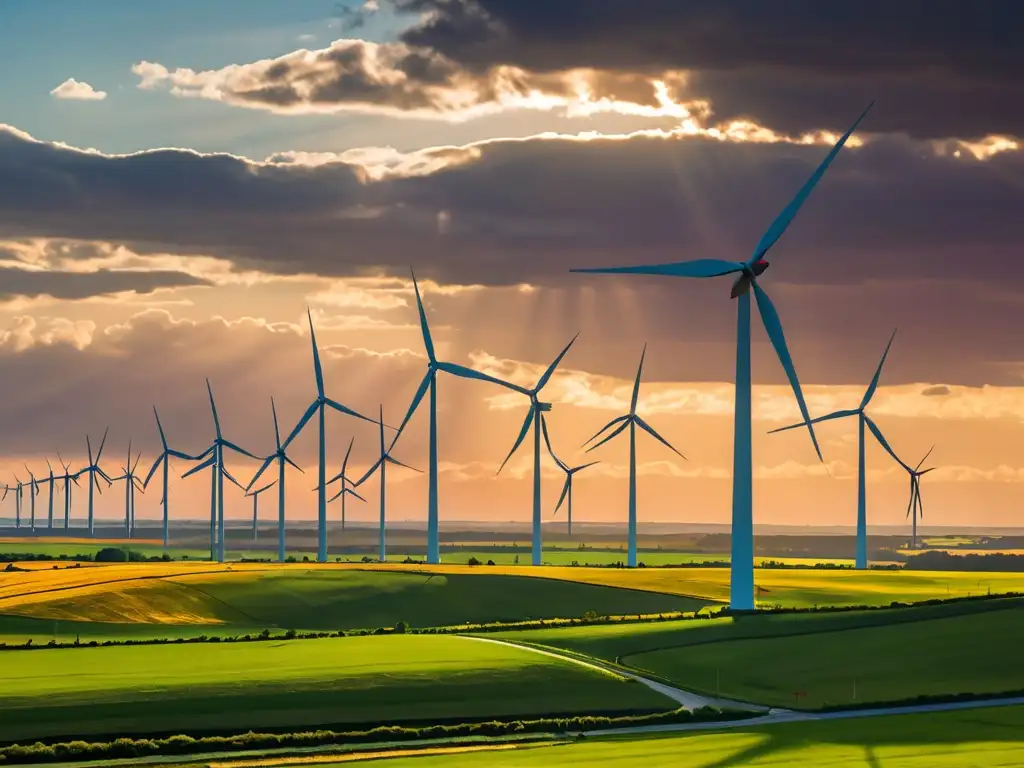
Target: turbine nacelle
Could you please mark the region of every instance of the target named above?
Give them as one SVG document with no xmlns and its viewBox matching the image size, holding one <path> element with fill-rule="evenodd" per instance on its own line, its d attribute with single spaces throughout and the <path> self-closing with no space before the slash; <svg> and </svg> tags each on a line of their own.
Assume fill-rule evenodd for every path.
<svg viewBox="0 0 1024 768">
<path fill-rule="evenodd" d="M 543 412 L 547 412 L 552 410 L 552 403 L 546 402 L 542 402 L 534 399 L 534 404 L 537 410 Z"/>
<path fill-rule="evenodd" d="M 769 267 L 770 262 L 762 258 L 754 262 L 750 265 L 749 270 L 745 269 L 733 284 L 731 292 L 731 298 L 735 299 L 749 291 L 753 279 L 761 275 Z"/>
</svg>

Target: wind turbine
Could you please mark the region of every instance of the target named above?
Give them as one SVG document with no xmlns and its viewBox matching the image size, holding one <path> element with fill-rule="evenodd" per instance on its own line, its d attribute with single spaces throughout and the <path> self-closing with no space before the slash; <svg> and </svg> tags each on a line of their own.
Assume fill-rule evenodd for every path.
<svg viewBox="0 0 1024 768">
<path fill-rule="evenodd" d="M 542 421 L 542 428 L 545 441 L 550 456 L 566 475 L 565 482 L 558 502 L 553 513 L 555 515 L 568 496 L 568 504 L 567 508 L 568 516 L 567 535 L 572 536 L 572 480 L 575 474 L 582 470 L 599 463 L 598 460 L 574 467 L 570 467 L 558 458 L 552 449 L 545 421 Z"/>
<path fill-rule="evenodd" d="M 55 484 L 56 480 L 51 463 L 47 457 L 46 461 L 48 469 L 48 478 L 40 483 L 49 485 L 48 500 L 48 515 L 47 530 L 53 531 L 53 507 Z"/>
<path fill-rule="evenodd" d="M 21 528 L 21 518 L 23 494 L 23 488 L 24 484 L 15 473 L 15 475 L 16 485 L 12 487 L 15 493 L 15 503 L 16 509 L 15 526 L 16 530 Z"/>
<path fill-rule="evenodd" d="M 38 483 L 32 472 L 25 463 L 26 472 L 27 471 L 31 480 L 26 484 L 29 488 L 30 506 L 30 530 L 35 533 L 35 498 L 39 493 Z"/>
<path fill-rule="evenodd" d="M 216 558 L 218 562 L 225 562 L 225 529 L 223 491 L 223 481 L 225 476 L 238 487 L 244 489 L 230 474 L 223 465 L 224 448 L 228 448 L 238 453 L 257 460 L 261 459 L 223 437 L 210 382 L 207 378 L 206 382 L 216 433 L 214 440 L 209 448 L 197 458 L 208 458 L 182 475 L 183 479 L 210 466 L 213 470 L 211 482 L 211 555 L 213 555 L 213 545 L 216 538 Z M 214 531 L 214 521 L 216 521 L 216 535 Z"/>
<path fill-rule="evenodd" d="M 144 492 L 145 486 L 134 472 L 141 458 L 141 451 L 132 463 L 131 444 L 129 439 L 127 464 L 122 467 L 123 475 L 111 479 L 112 482 L 122 481 L 126 482 L 125 491 L 125 521 L 127 538 L 131 540 L 135 527 L 134 502 L 134 494 L 136 489 Z"/>
<path fill-rule="evenodd" d="M 319 413 L 318 490 L 318 562 L 327 562 L 326 476 L 326 445 L 325 410 L 329 407 L 340 413 L 352 416 L 373 423 L 372 419 L 362 415 L 330 398 L 326 397 L 324 389 L 323 373 L 311 316 L 307 309 L 312 344 L 314 368 L 317 390 L 317 397 L 308 408 L 283 445 L 285 450 L 315 414 Z"/>
<path fill-rule="evenodd" d="M 527 395 L 530 399 L 530 407 L 519 434 L 511 450 L 498 470 L 499 474 L 525 438 L 532 424 L 534 428 L 533 512 L 532 553 L 532 565 L 537 566 L 541 565 L 542 551 L 541 524 L 541 488 L 540 479 L 541 433 L 544 426 L 544 413 L 551 410 L 552 404 L 540 401 L 537 396 L 550 379 L 559 363 L 567 353 L 578 336 L 577 333 L 546 370 L 537 383 L 532 389 L 526 389 L 517 385 L 501 382 L 505 386 Z"/>
<path fill-rule="evenodd" d="M 347 466 L 354 443 L 354 438 L 352 438 L 349 445 L 342 463 L 341 471 L 327 482 L 327 486 L 339 480 L 341 481 L 341 489 L 327 501 L 329 503 L 341 497 L 341 515 L 342 531 L 345 532 L 346 520 L 346 495 L 351 495 L 365 502 L 366 500 L 348 486 L 353 482 L 347 475 Z M 391 448 L 395 447 L 393 442 Z"/>
<path fill-rule="evenodd" d="M 278 421 L 273 397 L 271 397 L 272 413 L 273 417 L 276 451 L 267 457 L 248 485 L 245 489 L 247 494 L 263 473 L 276 458 L 278 462 L 278 528 L 278 562 L 285 562 L 286 557 L 285 544 L 286 533 L 285 512 L 285 470 L 286 464 L 290 464 L 303 474 L 304 470 L 288 457 L 281 443 Z"/>
<path fill-rule="evenodd" d="M 770 265 L 764 257 L 783 234 L 841 149 L 870 109 L 870 104 L 852 126 L 837 142 L 808 180 L 767 229 L 747 261 L 737 262 L 714 259 L 703 259 L 659 265 L 569 270 L 575 272 L 662 275 L 693 278 L 709 278 L 733 274 L 739 275 L 732 287 L 731 297 L 737 299 L 737 353 L 736 357 L 732 532 L 730 606 L 737 610 L 754 610 L 754 598 L 752 492 L 750 324 L 750 291 L 752 287 L 763 324 L 789 380 L 805 422 L 810 418 L 778 314 L 772 301 L 756 280 Z M 820 460 L 821 454 L 812 426 L 807 426 Z"/>
<path fill-rule="evenodd" d="M 388 463 L 407 468 L 417 472 L 422 472 L 395 459 L 390 455 L 390 449 L 386 447 L 384 440 L 384 427 L 382 405 L 378 422 L 380 439 L 380 457 L 355 484 L 357 488 L 379 469 L 380 473 L 380 562 L 386 562 L 386 527 L 385 502 L 386 480 L 386 467 Z"/>
<path fill-rule="evenodd" d="M 617 427 L 586 451 L 591 451 L 613 439 L 628 427 L 630 440 L 629 477 L 628 533 L 628 553 L 627 566 L 632 568 L 637 566 L 637 525 L 636 492 L 636 427 L 638 426 L 682 458 L 686 458 L 657 432 L 641 417 L 636 412 L 641 378 L 646 349 L 645 344 L 641 357 L 633 389 L 629 413 L 615 418 L 603 427 L 584 444 L 591 442 L 613 427 Z"/>
<path fill-rule="evenodd" d="M 65 463 L 62 458 L 58 450 L 57 455 L 65 473 L 57 478 L 64 480 L 65 509 L 64 520 L 64 528 L 66 532 L 70 527 L 70 522 L 71 500 L 72 493 L 71 482 L 80 487 L 78 480 L 77 474 L 70 473 L 70 464 Z"/>
<path fill-rule="evenodd" d="M 162 530 L 163 534 L 163 546 L 166 552 L 169 545 L 169 498 L 168 493 L 169 459 L 173 457 L 189 461 L 197 461 L 200 457 L 183 453 L 169 447 L 156 407 L 154 406 L 154 413 L 161 441 L 162 451 L 155 460 L 142 484 L 143 492 L 152 478 L 158 467 L 162 465 L 163 473 L 163 495 L 160 503 L 163 508 Z"/>
<path fill-rule="evenodd" d="M 258 499 L 260 494 L 275 485 L 277 482 L 276 480 L 254 491 L 247 491 L 245 495 L 253 497 L 253 520 L 252 525 L 253 541 L 256 541 L 258 537 Z"/>
<path fill-rule="evenodd" d="M 895 336 L 894 331 L 882 356 L 875 373 L 858 407 L 854 409 L 839 410 L 832 413 L 796 424 L 772 430 L 769 434 L 818 423 L 825 421 L 854 417 L 858 418 L 858 491 L 856 555 L 855 568 L 860 569 L 867 569 L 866 492 L 866 429 L 870 430 L 878 442 L 894 460 L 910 472 L 910 469 L 896 455 L 875 423 L 865 412 L 877 388 L 884 364 Z"/>
<path fill-rule="evenodd" d="M 427 546 L 427 564 L 436 564 L 440 563 L 439 548 L 438 456 L 437 447 L 437 411 L 436 378 L 438 372 L 444 372 L 457 377 L 480 380 L 519 390 L 525 393 L 526 391 L 488 375 L 458 364 L 438 361 L 414 272 L 412 276 L 423 340 L 428 359 L 427 371 L 392 442 L 392 449 L 400 434 L 422 401 L 428 389 L 430 393 L 429 412 L 428 503 Z"/>
<path fill-rule="evenodd" d="M 908 505 L 907 516 L 912 518 L 912 535 L 911 550 L 917 550 L 917 516 L 923 517 L 923 503 L 920 490 L 920 477 L 934 470 L 935 466 L 921 471 L 920 468 L 934 449 L 934 444 L 917 465 L 912 469 L 904 465 L 910 476 L 910 501 Z"/>
<path fill-rule="evenodd" d="M 108 488 L 113 482 L 99 466 L 99 462 L 105 443 L 109 428 L 106 428 L 94 460 L 92 451 L 90 438 L 86 434 L 89 465 L 74 474 L 74 479 L 83 474 L 87 474 L 89 478 L 88 528 L 88 533 L 91 538 L 94 534 L 94 502 L 93 487 L 99 488 L 99 481 L 95 478 L 97 474 L 108 482 Z"/>
</svg>

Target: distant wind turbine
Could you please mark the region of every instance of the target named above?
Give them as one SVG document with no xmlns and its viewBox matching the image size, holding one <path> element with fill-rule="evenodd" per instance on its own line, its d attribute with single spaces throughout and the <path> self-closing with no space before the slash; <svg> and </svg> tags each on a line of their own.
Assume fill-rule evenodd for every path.
<svg viewBox="0 0 1024 768">
<path fill-rule="evenodd" d="M 882 356 L 875 373 L 858 407 L 854 409 L 839 410 L 832 413 L 796 424 L 773 430 L 769 434 L 827 421 L 853 417 L 858 418 L 858 499 L 855 568 L 860 569 L 867 569 L 866 492 L 866 429 L 870 430 L 878 442 L 894 460 L 910 472 L 910 469 L 896 455 L 875 423 L 865 412 L 878 386 L 884 363 L 895 337 L 894 331 Z"/>
<path fill-rule="evenodd" d="M 351 416 L 373 423 L 372 419 L 362 415 L 330 398 L 325 395 L 323 373 L 311 316 L 307 308 L 312 345 L 314 368 L 317 390 L 317 397 L 309 407 L 283 444 L 284 450 L 295 439 L 314 415 L 319 413 L 318 478 L 318 562 L 327 562 L 326 472 L 326 443 L 325 410 L 329 407 L 342 414 Z"/>
<path fill-rule="evenodd" d="M 276 458 L 278 465 L 278 478 L 276 482 L 278 487 L 278 562 L 285 562 L 286 556 L 285 477 L 286 464 L 290 464 L 301 473 L 305 472 L 286 453 L 281 443 L 278 421 L 273 396 L 271 399 L 276 451 L 267 457 L 246 488 L 247 494 L 260 477 Z"/>
<path fill-rule="evenodd" d="M 217 562 L 225 562 L 225 530 L 223 488 L 223 481 L 225 476 L 233 483 L 244 490 L 243 486 L 224 468 L 224 448 L 228 448 L 238 453 L 257 460 L 260 458 L 223 437 L 210 381 L 206 378 L 206 382 L 215 428 L 215 437 L 210 447 L 198 457 L 206 460 L 184 473 L 183 479 L 208 467 L 212 467 L 211 508 L 211 553 L 215 549 Z"/>
<path fill-rule="evenodd" d="M 553 451 L 547 429 L 546 421 L 542 421 L 542 430 L 549 454 L 562 471 L 567 475 L 557 504 L 553 513 L 555 514 L 567 498 L 567 535 L 572 536 L 572 481 L 575 474 L 601 462 L 595 461 L 574 467 L 570 467 L 561 460 Z"/>
<path fill-rule="evenodd" d="M 640 385 L 646 349 L 645 344 L 634 383 L 629 413 L 615 418 L 599 430 L 587 443 L 594 441 L 606 431 L 619 424 L 613 431 L 589 448 L 587 452 L 591 451 L 608 442 L 614 438 L 628 427 L 630 440 L 628 522 L 628 567 L 637 567 L 637 499 L 636 476 L 636 427 L 638 426 L 682 458 L 686 458 L 636 413 Z"/>
<path fill-rule="evenodd" d="M 94 487 L 99 489 L 99 482 L 96 478 L 97 474 L 108 483 L 108 488 L 112 483 L 111 479 L 98 465 L 101 457 L 109 429 L 106 428 L 94 460 L 92 451 L 90 438 L 86 434 L 89 465 L 75 473 L 74 479 L 83 474 L 87 474 L 89 481 L 88 512 L 88 534 L 91 538 L 94 534 L 94 498 L 93 491 Z"/>
<path fill-rule="evenodd" d="M 169 468 L 169 459 L 173 457 L 189 461 L 198 461 L 200 456 L 187 454 L 169 447 L 156 407 L 154 405 L 153 409 L 161 441 L 162 451 L 155 459 L 142 484 L 143 490 L 147 488 L 158 467 L 162 467 L 162 497 L 160 503 L 163 509 L 162 529 L 163 539 L 163 546 L 166 551 L 169 546 L 169 497 L 168 490 Z"/>
<path fill-rule="evenodd" d="M 16 509 L 15 524 L 16 529 L 21 529 L 21 521 L 23 494 L 23 488 L 25 484 L 15 475 L 16 485 L 12 487 L 15 493 L 15 505 Z"/>
<path fill-rule="evenodd" d="M 29 488 L 30 506 L 30 530 L 35 533 L 35 498 L 39 493 L 38 483 L 34 475 L 25 463 L 26 472 L 27 471 L 31 480 L 27 484 Z"/>
<path fill-rule="evenodd" d="M 741 262 L 707 259 L 657 265 L 571 270 L 571 272 L 660 275 L 693 278 L 709 278 L 734 274 L 740 275 L 732 286 L 731 297 L 737 299 L 737 347 L 735 389 L 733 492 L 731 573 L 730 578 L 730 606 L 738 611 L 755 609 L 752 498 L 750 319 L 750 295 L 752 287 L 763 324 L 789 380 L 804 420 L 809 423 L 810 418 L 777 310 L 757 279 L 770 265 L 764 257 L 781 237 L 836 156 L 870 109 L 870 104 L 852 126 L 837 142 L 808 180 L 771 224 L 758 243 L 749 259 Z M 820 461 L 821 454 L 812 426 L 807 426 Z"/>
<path fill-rule="evenodd" d="M 64 485 L 63 489 L 65 498 L 64 528 L 66 532 L 70 527 L 70 516 L 72 497 L 72 482 L 80 487 L 77 474 L 70 473 L 70 464 L 64 462 L 58 450 L 57 455 L 65 473 L 56 479 L 64 479 Z"/>
<path fill-rule="evenodd" d="M 123 474 L 115 478 L 111 478 L 111 482 L 125 481 L 125 514 L 126 538 L 132 539 L 135 528 L 135 491 L 144 492 L 144 485 L 140 479 L 134 472 L 141 458 L 141 451 L 132 463 L 131 440 L 129 440 L 127 462 L 122 468 Z"/>
<path fill-rule="evenodd" d="M 351 495 L 364 502 L 367 501 L 349 486 L 354 482 L 347 476 L 347 467 L 353 446 L 354 442 L 354 438 L 352 438 L 349 445 L 342 463 L 341 471 L 327 482 L 327 486 L 339 481 L 341 482 L 341 488 L 335 495 L 328 499 L 329 503 L 341 497 L 341 518 L 342 530 L 344 533 L 346 526 L 346 495 Z"/>
<path fill-rule="evenodd" d="M 245 496 L 251 496 L 253 500 L 253 514 L 252 527 L 253 541 L 258 540 L 258 502 L 259 494 L 274 486 L 278 481 L 275 480 L 254 491 L 247 491 Z"/>
<path fill-rule="evenodd" d="M 458 364 L 440 361 L 436 357 L 435 350 L 414 271 L 412 276 L 423 340 L 428 359 L 427 371 L 392 442 L 393 448 L 404 428 L 415 412 L 429 388 L 430 393 L 429 412 L 428 502 L 427 547 L 427 564 L 436 564 L 440 563 L 439 542 L 438 462 L 437 441 L 437 411 L 436 378 L 438 372 L 444 372 L 459 378 L 475 379 L 508 387 L 512 385 L 488 375 Z"/>
<path fill-rule="evenodd" d="M 558 365 L 567 353 L 578 336 L 577 333 L 546 370 L 532 390 L 500 381 L 504 385 L 530 397 L 530 407 L 519 434 L 511 450 L 498 470 L 499 474 L 525 438 L 532 424 L 534 428 L 533 508 L 532 555 L 532 565 L 541 566 L 542 554 L 541 517 L 541 479 L 540 475 L 541 435 L 545 418 L 544 413 L 551 410 L 552 404 L 538 400 L 539 393 L 550 379 Z"/>
<path fill-rule="evenodd" d="M 384 439 L 384 427 L 382 405 L 378 422 L 380 439 L 380 457 L 354 485 L 358 487 L 379 470 L 380 474 L 380 530 L 379 534 L 380 556 L 380 562 L 386 562 L 386 506 L 385 502 L 386 482 L 386 467 L 388 463 L 407 468 L 417 472 L 421 471 L 395 459 L 390 454 L 390 449 L 386 447 Z"/>
<path fill-rule="evenodd" d="M 935 469 L 935 466 L 924 470 L 920 469 L 934 449 L 934 444 L 917 465 L 912 470 L 904 464 L 910 475 L 910 501 L 908 505 L 907 516 L 912 518 L 912 533 L 911 550 L 917 550 L 917 520 L 919 516 L 923 519 L 923 502 L 921 498 L 920 483 L 920 477 Z"/>
<path fill-rule="evenodd" d="M 48 478 L 39 483 L 48 485 L 48 508 L 47 529 L 53 531 L 53 506 L 56 478 L 55 478 L 52 466 L 48 458 L 46 460 L 48 471 Z"/>
</svg>

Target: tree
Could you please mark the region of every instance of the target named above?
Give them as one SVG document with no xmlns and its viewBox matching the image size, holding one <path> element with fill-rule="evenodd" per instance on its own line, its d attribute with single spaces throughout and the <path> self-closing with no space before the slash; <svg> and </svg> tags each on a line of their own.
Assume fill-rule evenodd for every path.
<svg viewBox="0 0 1024 768">
<path fill-rule="evenodd" d="M 127 562 L 129 558 L 127 553 L 123 549 L 111 547 L 106 547 L 99 550 L 94 557 L 94 562 Z"/>
</svg>

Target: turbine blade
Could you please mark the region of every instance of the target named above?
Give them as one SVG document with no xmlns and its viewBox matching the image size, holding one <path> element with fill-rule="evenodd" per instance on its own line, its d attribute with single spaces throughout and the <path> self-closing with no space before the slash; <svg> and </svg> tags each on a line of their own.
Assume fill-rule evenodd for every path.
<svg viewBox="0 0 1024 768">
<path fill-rule="evenodd" d="M 181 476 L 185 478 L 200 471 L 216 464 L 216 457 L 214 456 L 189 470 Z"/>
<path fill-rule="evenodd" d="M 258 480 L 275 459 L 275 455 L 268 456 L 259 468 L 245 489 L 247 493 Z"/>
<path fill-rule="evenodd" d="M 500 474 L 501 471 L 524 440 L 532 424 L 534 417 L 534 410 L 532 404 L 524 421 L 520 432 L 510 452 L 500 466 L 497 474 Z"/>
<path fill-rule="evenodd" d="M 343 492 L 353 496 L 361 501 L 366 502 L 366 499 L 359 494 L 351 488 L 345 488 Z"/>
<path fill-rule="evenodd" d="M 262 459 L 263 457 L 258 456 L 238 446 L 231 441 L 223 440 L 221 442 L 223 446 L 228 448 L 237 453 L 241 454 L 258 461 Z"/>
<path fill-rule="evenodd" d="M 822 454 L 816 437 L 808 410 L 792 358 L 789 351 L 779 316 L 771 300 L 767 294 L 759 285 L 756 280 L 751 280 L 763 325 L 773 345 L 790 382 L 804 421 L 807 427 L 818 458 L 823 462 Z"/>
<path fill-rule="evenodd" d="M 571 484 L 571 474 L 567 474 L 559 499 L 552 514 L 556 514 L 564 501 L 566 497 Z"/>
<path fill-rule="evenodd" d="M 153 407 L 155 417 L 162 444 L 165 451 L 168 449 L 168 446 L 165 435 L 155 404 Z"/>
<path fill-rule="evenodd" d="M 634 418 L 638 426 L 667 447 L 679 456 L 685 460 L 687 458 L 676 449 L 651 426 L 639 416 L 635 416 Z"/>
<path fill-rule="evenodd" d="M 630 422 L 629 416 L 625 421 L 601 440 L 589 448 L 588 448 L 586 452 L 590 452 L 613 439 L 627 428 Z"/>
<path fill-rule="evenodd" d="M 371 423 L 378 424 L 377 420 L 365 416 L 329 398 L 325 398 L 326 404 L 335 410 L 343 414 L 352 416 Z"/>
<path fill-rule="evenodd" d="M 202 453 L 197 455 L 188 454 L 172 449 L 168 449 L 166 452 L 169 456 L 189 461 L 199 461 L 206 457 L 214 449 L 211 447 Z"/>
<path fill-rule="evenodd" d="M 583 444 L 583 447 L 597 438 L 606 430 L 618 423 L 629 419 L 629 415 L 624 415 L 615 418 L 603 427 Z"/>
<path fill-rule="evenodd" d="M 919 516 L 923 519 L 923 500 L 922 495 L 920 489 L 920 484 L 919 479 L 916 483 L 916 496 Z"/>
<path fill-rule="evenodd" d="M 896 331 L 895 329 L 886 347 L 875 373 L 863 398 L 859 407 L 862 411 L 866 407 L 872 398 L 877 388 L 885 361 L 895 337 Z"/>
<path fill-rule="evenodd" d="M 821 163 L 793 198 L 771 224 L 758 243 L 748 264 L 752 264 L 766 254 L 771 247 L 778 241 L 846 142 L 872 107 L 873 101 L 863 112 L 849 129 L 836 143 Z"/>
<path fill-rule="evenodd" d="M 546 423 L 546 419 L 541 413 L 540 420 L 543 437 L 549 454 L 555 462 L 563 471 L 568 472 L 569 470 L 568 466 L 557 457 L 552 448 Z"/>
<path fill-rule="evenodd" d="M 814 424 L 858 415 L 860 410 L 844 409 L 819 417 L 810 420 L 809 424 Z M 768 435 L 807 426 L 808 422 L 801 422 L 768 431 Z"/>
<path fill-rule="evenodd" d="M 289 457 L 285 454 L 282 454 L 282 457 L 287 464 L 289 464 L 301 473 L 304 474 L 304 470 L 298 465 Z"/>
<path fill-rule="evenodd" d="M 101 443 L 96 455 L 95 460 L 92 464 L 98 464 L 101 458 L 103 450 L 109 431 L 109 425 L 105 430 L 102 438 Z"/>
<path fill-rule="evenodd" d="M 221 466 L 221 470 L 226 478 L 240 489 L 244 490 L 244 488 L 231 474 L 225 466 Z"/>
<path fill-rule="evenodd" d="M 636 377 L 632 394 L 630 410 L 630 414 L 634 415 L 637 407 L 640 384 L 646 349 L 646 345 L 645 343 L 642 353 Z"/>
<path fill-rule="evenodd" d="M 307 306 L 307 313 L 311 336 L 311 341 L 313 353 L 315 375 L 318 394 L 320 398 L 324 398 L 324 387 L 323 374 L 321 362 L 316 341 L 315 332 L 309 308 Z"/>
<path fill-rule="evenodd" d="M 350 442 L 343 460 L 342 467 L 342 474 L 344 474 L 346 470 L 349 459 L 353 448 L 354 442 L 354 436 L 350 438 Z M 398 432 L 401 432 L 401 428 L 399 428 Z"/>
<path fill-rule="evenodd" d="M 391 463 L 411 470 L 422 474 L 422 470 L 415 468 L 400 461 L 394 458 L 389 455 L 385 454 L 385 460 Z"/>
<path fill-rule="evenodd" d="M 327 499 L 327 503 L 333 502 L 334 501 L 342 495 L 342 491 L 340 490 L 334 495 Z"/>
<path fill-rule="evenodd" d="M 275 480 L 263 486 L 257 490 L 245 493 L 248 496 L 256 496 L 274 486 L 278 482 Z"/>
<path fill-rule="evenodd" d="M 915 470 L 921 469 L 920 468 L 930 455 L 936 446 L 934 444 L 921 460 L 915 468 Z"/>
<path fill-rule="evenodd" d="M 93 463 L 93 459 L 92 454 L 91 443 L 89 435 L 87 433 L 86 437 L 87 441 L 87 453 L 90 466 Z"/>
<path fill-rule="evenodd" d="M 910 497 L 905 518 L 906 519 L 910 518 L 911 511 L 914 506 L 916 489 L 914 476 L 912 474 L 909 479 L 910 481 Z"/>
<path fill-rule="evenodd" d="M 745 266 L 742 262 L 736 262 L 713 259 L 698 259 L 688 261 L 654 265 L 576 269 L 570 269 L 570 273 L 615 274 L 635 274 L 658 275 L 697 278 L 710 278 L 743 271 Z"/>
<path fill-rule="evenodd" d="M 526 395 L 530 394 L 529 390 L 515 384 L 501 380 L 489 375 L 455 363 L 437 362 L 435 368 L 439 370 L 461 378 L 466 378 L 479 380 L 505 387 Z"/>
<path fill-rule="evenodd" d="M 897 456 L 885 438 L 880 430 L 871 418 L 866 414 L 862 414 L 866 424 L 879 443 L 894 460 L 909 473 L 915 472 Z"/>
<path fill-rule="evenodd" d="M 154 462 L 146 476 L 144 482 L 144 486 L 148 486 L 148 484 L 167 453 L 167 451 L 157 457 Z"/>
<path fill-rule="evenodd" d="M 355 486 L 359 486 L 369 478 L 382 465 L 383 461 L 383 457 L 377 460 L 367 471 L 355 484 Z"/>
<path fill-rule="evenodd" d="M 272 413 L 276 447 L 279 451 L 281 448 L 280 436 L 278 420 L 276 412 L 276 408 L 273 396 L 271 396 Z"/>
<path fill-rule="evenodd" d="M 303 416 L 286 440 L 282 446 L 282 450 L 287 448 L 291 441 L 296 438 L 301 431 L 316 412 L 317 408 L 321 406 L 318 401 L 311 404 L 307 409 Z"/>
<path fill-rule="evenodd" d="M 412 269 L 411 270 L 418 311 L 423 339 L 428 358 L 432 362 L 436 362 L 435 351 L 419 290 L 415 275 Z"/>
<path fill-rule="evenodd" d="M 408 410 L 397 431 L 388 450 L 392 449 L 426 393 L 434 374 L 434 370 L 428 370 L 416 392 L 412 400 Z M 348 460 L 348 453 L 346 453 L 345 462 Z M 351 442 L 348 450 L 351 451 Z"/>
<path fill-rule="evenodd" d="M 532 391 L 539 392 L 546 384 L 550 379 L 558 365 L 567 353 L 579 335 L 578 332 L 549 366 L 544 373 Z"/>
<path fill-rule="evenodd" d="M 601 462 L 599 461 L 593 461 L 588 463 L 571 468 L 570 472 L 574 474 L 582 470 L 591 467 Z"/>
<path fill-rule="evenodd" d="M 920 476 L 924 476 L 923 475 L 935 470 L 936 468 L 937 467 L 932 467 L 921 471 L 917 473 L 919 477 Z"/>
</svg>

